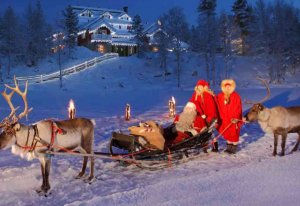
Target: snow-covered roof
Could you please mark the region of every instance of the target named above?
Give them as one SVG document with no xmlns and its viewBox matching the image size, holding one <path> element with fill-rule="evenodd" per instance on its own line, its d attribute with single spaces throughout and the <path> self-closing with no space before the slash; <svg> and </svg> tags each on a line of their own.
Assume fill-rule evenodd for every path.
<svg viewBox="0 0 300 206">
<path fill-rule="evenodd" d="M 131 17 L 125 12 L 121 10 L 108 9 L 104 8 L 89 7 L 77 6 L 72 6 L 74 12 L 79 16 L 83 13 L 88 11 L 92 13 L 94 15 L 89 18 L 95 18 L 100 17 L 104 15 L 109 15 L 113 17 L 113 19 L 115 19 L 117 20 L 122 17 L 125 16 L 129 18 L 129 22 L 131 19 Z M 124 21 L 126 20 L 122 20 L 120 21 Z"/>
<path fill-rule="evenodd" d="M 149 36 L 151 36 L 160 31 L 165 32 L 163 33 L 168 34 L 161 28 L 161 24 L 159 20 L 158 21 L 152 24 L 145 29 L 144 29 L 143 33 Z"/>
<path fill-rule="evenodd" d="M 76 13 L 80 13 L 85 10 L 93 11 L 96 14 L 100 14 L 100 15 L 106 12 L 109 12 L 111 15 L 116 16 L 120 16 L 122 14 L 126 14 L 124 11 L 120 10 L 111 9 L 103 8 L 93 7 L 77 6 L 72 6 L 74 12 L 75 11 Z"/>
<path fill-rule="evenodd" d="M 89 31 L 93 31 L 96 30 L 101 27 L 105 27 L 109 29 L 112 33 L 114 35 L 120 35 L 124 36 L 127 35 L 132 35 L 129 31 L 128 29 L 117 29 L 114 27 L 113 26 L 111 22 L 119 22 L 117 21 L 110 21 L 113 19 L 102 18 L 104 17 L 100 17 L 96 18 L 90 22 L 82 25 L 80 28 L 81 31 L 84 31 L 88 29 Z M 119 21 L 122 22 L 122 20 Z"/>
<path fill-rule="evenodd" d="M 112 32 L 116 32 L 116 29 L 108 22 L 106 18 L 100 17 L 98 17 L 96 18 L 90 22 L 81 26 L 80 29 L 81 30 L 85 30 L 89 29 L 91 31 L 99 28 L 103 26 L 104 25 Z"/>
</svg>

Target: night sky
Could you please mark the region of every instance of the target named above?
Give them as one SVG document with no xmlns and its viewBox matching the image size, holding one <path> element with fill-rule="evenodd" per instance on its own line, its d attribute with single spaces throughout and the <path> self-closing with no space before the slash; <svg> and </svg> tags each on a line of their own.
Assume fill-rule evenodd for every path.
<svg viewBox="0 0 300 206">
<path fill-rule="evenodd" d="M 186 15 L 187 19 L 190 24 L 195 24 L 197 17 L 196 10 L 200 0 L 40 0 L 45 13 L 45 15 L 50 23 L 52 23 L 61 15 L 61 11 L 69 4 L 74 5 L 79 5 L 95 7 L 99 7 L 117 9 L 122 9 L 124 5 L 129 7 L 129 14 L 133 16 L 138 13 L 142 18 L 144 23 L 150 23 L 156 21 L 157 17 L 169 9 L 174 6 L 179 6 L 183 8 Z M 34 0 L 0 0 L 0 11 L 3 15 L 3 12 L 9 5 L 13 7 L 19 14 L 23 13 L 29 2 L 30 2 L 34 5 L 36 1 Z M 234 1 L 235 0 L 217 0 L 217 12 L 225 11 L 227 12 L 231 12 L 231 7 Z M 291 2 L 296 6 L 300 8 L 300 0 L 287 0 L 287 2 Z M 256 0 L 248 0 L 248 3 L 253 5 Z M 274 2 L 277 0 L 264 0 L 267 2 Z"/>
</svg>

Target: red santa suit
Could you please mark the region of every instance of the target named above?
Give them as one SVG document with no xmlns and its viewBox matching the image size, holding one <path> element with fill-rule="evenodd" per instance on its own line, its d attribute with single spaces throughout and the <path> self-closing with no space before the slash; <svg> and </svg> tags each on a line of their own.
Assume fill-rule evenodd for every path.
<svg viewBox="0 0 300 206">
<path fill-rule="evenodd" d="M 193 102 L 196 106 L 198 114 L 196 118 L 194 126 L 198 131 L 199 132 L 205 127 L 206 127 L 210 124 L 213 119 L 217 119 L 218 117 L 218 112 L 213 92 L 209 89 L 209 83 L 203 80 L 199 80 L 196 85 L 195 90 L 189 102 Z"/>
<path fill-rule="evenodd" d="M 232 120 L 241 120 L 242 118 L 242 104 L 241 99 L 238 93 L 234 91 L 236 86 L 234 80 L 223 80 L 221 84 L 221 86 L 222 92 L 217 95 L 217 100 L 221 122 L 219 129 L 220 133 L 224 131 L 223 136 L 227 141 L 229 143 L 238 144 L 240 133 L 240 128 L 243 122 L 239 121 L 232 123 Z"/>
</svg>

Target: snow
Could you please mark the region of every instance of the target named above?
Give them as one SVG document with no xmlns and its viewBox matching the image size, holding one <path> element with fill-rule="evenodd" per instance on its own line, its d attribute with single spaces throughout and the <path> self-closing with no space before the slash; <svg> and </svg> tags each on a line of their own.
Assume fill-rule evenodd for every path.
<svg viewBox="0 0 300 206">
<path fill-rule="evenodd" d="M 21 64 L 12 68 L 11 71 L 11 76 L 15 75 L 18 76 L 28 76 L 51 73 L 59 70 L 58 61 L 58 53 L 56 54 L 48 57 L 40 61 L 37 66 L 33 67 L 29 67 Z M 72 59 L 68 59 L 68 51 L 66 48 L 63 53 L 62 51 L 61 57 L 62 69 L 66 69 L 75 65 L 80 64 L 86 61 L 93 59 L 94 57 L 98 57 L 102 55 L 98 52 L 92 51 L 88 49 L 85 47 L 77 47 L 75 51 L 71 54 Z M 5 67 L 3 65 L 4 71 L 5 71 Z M 5 76 L 5 72 L 2 72 Z M 2 61 L 5 62 L 4 58 Z"/>
<path fill-rule="evenodd" d="M 278 205 L 298 205 L 300 200 L 300 182 L 297 177 L 300 170 L 300 160 L 299 151 L 289 154 L 297 139 L 297 134 L 288 134 L 285 157 L 272 157 L 273 137 L 263 132 L 257 124 L 247 124 L 242 129 L 239 150 L 236 155 L 228 155 L 223 152 L 225 145 L 224 139 L 220 139 L 221 152 L 217 154 L 210 152 L 206 154 L 202 152 L 197 156 L 189 160 L 183 159 L 181 163 L 168 168 L 155 171 L 142 170 L 134 166 L 123 167 L 117 162 L 101 159 L 96 159 L 95 181 L 90 184 L 86 183 L 81 179 L 74 178 L 81 169 L 82 158 L 54 156 L 50 175 L 51 195 L 47 197 L 40 196 L 34 191 L 41 186 L 42 180 L 39 162 L 35 160 L 29 162 L 14 155 L 8 150 L 0 151 L 0 205 L 144 205 Z M 172 74 L 165 81 L 154 54 L 144 59 L 139 59 L 134 56 L 130 57 L 121 57 L 104 62 L 82 72 L 63 78 L 63 89 L 59 89 L 59 80 L 46 83 L 29 85 L 28 101 L 33 110 L 25 124 L 30 124 L 39 120 L 48 118 L 63 119 L 67 118 L 67 110 L 69 99 L 74 100 L 78 116 L 92 118 L 96 120 L 95 139 L 95 151 L 107 152 L 111 132 L 120 130 L 125 131 L 130 126 L 146 120 L 154 120 L 165 126 L 172 122 L 167 112 L 168 101 L 173 95 L 176 99 L 177 111 L 181 110 L 191 95 L 195 84 L 197 80 L 205 77 L 204 66 L 199 57 L 195 54 L 185 53 L 182 80 L 182 88 L 177 88 L 175 69 L 175 63 L 171 58 L 169 65 L 169 69 Z M 234 63 L 232 74 L 233 78 L 237 80 L 238 91 L 244 99 L 258 100 L 265 96 L 265 89 L 254 77 L 258 74 L 264 77 L 267 72 L 262 60 L 254 60 L 250 58 L 238 57 Z M 266 102 L 266 106 L 274 106 L 278 105 L 289 106 L 300 104 L 299 85 L 300 74 L 298 70 L 296 75 L 288 77 L 288 83 L 281 85 L 271 85 L 271 98 Z M 131 106 L 132 118 L 129 122 L 124 120 L 125 106 L 128 102 Z M 0 100 L 1 118 L 10 113 L 2 97 Z M 17 105 L 21 104 L 20 98 L 14 98 L 13 102 Z M 245 112 L 251 105 L 244 104 L 243 108 Z M 212 89 L 217 93 L 220 91 L 218 85 Z M 198 76 L 192 76 L 193 71 L 198 71 Z M 218 59 L 218 69 L 223 62 Z"/>
</svg>

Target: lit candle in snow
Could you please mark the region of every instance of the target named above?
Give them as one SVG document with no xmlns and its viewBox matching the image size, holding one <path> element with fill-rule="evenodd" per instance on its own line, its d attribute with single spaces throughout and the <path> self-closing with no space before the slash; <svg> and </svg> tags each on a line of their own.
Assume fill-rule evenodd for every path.
<svg viewBox="0 0 300 206">
<path fill-rule="evenodd" d="M 75 117 L 76 110 L 75 105 L 73 100 L 71 99 L 69 102 L 68 112 L 69 114 L 69 119 L 74 119 Z"/>
<path fill-rule="evenodd" d="M 125 120 L 128 121 L 130 120 L 130 105 L 128 104 L 126 104 L 125 113 Z"/>
<path fill-rule="evenodd" d="M 175 117 L 175 113 L 176 113 L 175 107 L 176 103 L 174 98 L 173 96 L 171 100 L 169 100 L 169 117 Z"/>
</svg>

